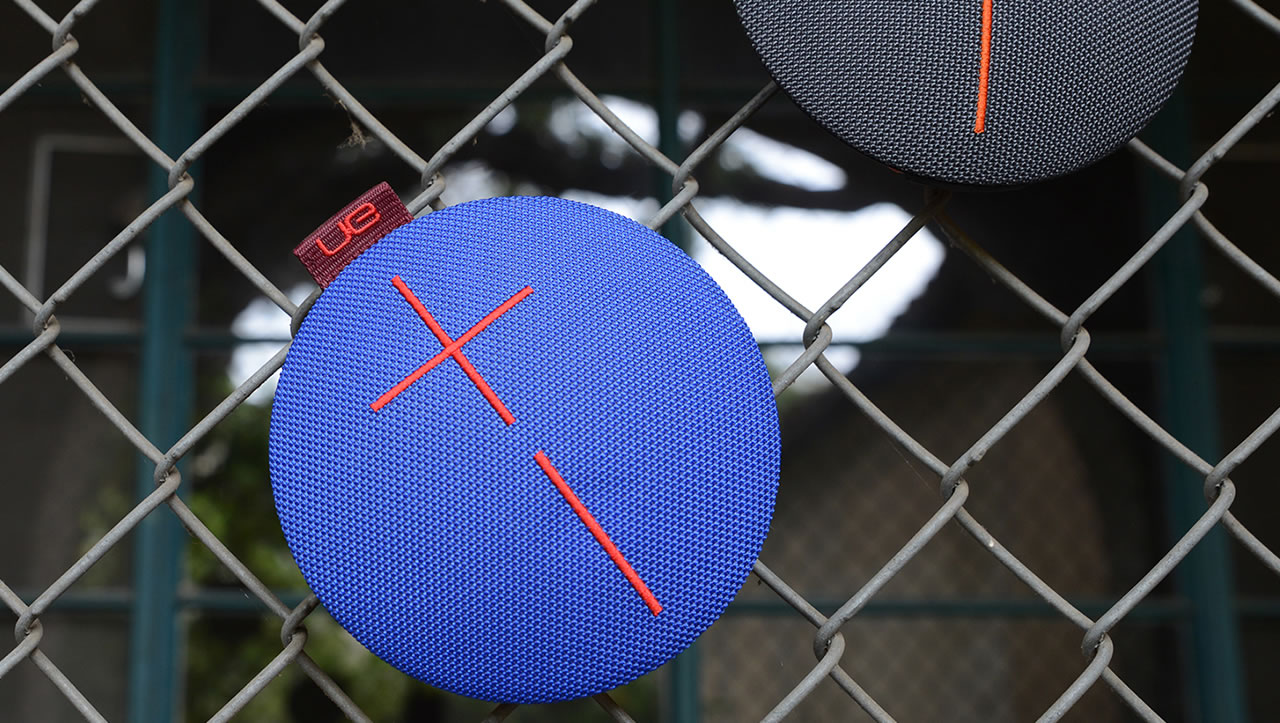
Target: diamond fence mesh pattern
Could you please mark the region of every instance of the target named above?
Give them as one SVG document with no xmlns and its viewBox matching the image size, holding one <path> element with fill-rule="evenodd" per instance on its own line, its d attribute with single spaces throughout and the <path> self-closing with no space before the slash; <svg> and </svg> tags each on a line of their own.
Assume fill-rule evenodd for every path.
<svg viewBox="0 0 1280 723">
<path fill-rule="evenodd" d="M 41 648 L 49 608 L 149 515 L 175 515 L 248 591 L 280 619 L 280 652 L 210 719 L 229 720 L 288 666 L 298 666 L 350 720 L 370 719 L 308 654 L 305 621 L 319 603 L 313 594 L 290 608 L 221 541 L 177 494 L 183 482 L 176 465 L 282 366 L 288 344 L 168 448 L 159 447 L 95 385 L 60 344 L 59 308 L 167 210 L 174 209 L 263 296 L 293 316 L 294 331 L 317 294 L 297 305 L 244 255 L 191 200 L 196 185 L 188 171 L 230 131 L 294 76 L 311 76 L 364 129 L 420 177 L 420 187 L 406 201 L 413 214 L 444 208 L 445 165 L 469 144 L 482 143 L 481 131 L 537 81 L 553 77 L 652 166 L 671 179 L 672 197 L 646 223 L 656 229 L 680 217 L 787 311 L 804 321 L 803 352 L 774 378 L 774 393 L 783 394 L 806 369 L 815 368 L 863 415 L 862 423 L 896 446 L 903 460 L 937 491 L 936 504 L 915 522 L 916 531 L 864 576 L 830 582 L 840 589 L 838 607 L 827 615 L 788 582 L 791 572 L 759 561 L 749 587 L 757 598 L 765 588 L 795 611 L 784 630 L 806 637 L 813 656 L 804 669 L 785 668 L 773 675 L 785 684 L 779 698 L 754 702 L 768 722 L 784 719 L 831 682 L 844 694 L 840 717 L 859 709 L 876 721 L 894 721 L 893 705 L 876 700 L 863 683 L 877 671 L 858 664 L 853 640 L 872 634 L 864 611 L 946 529 L 962 528 L 976 549 L 1011 572 L 1025 592 L 1056 610 L 1057 619 L 1027 624 L 1074 626 L 1080 650 L 1075 679 L 1041 704 L 1043 721 L 1060 720 L 1092 690 L 1106 689 L 1139 720 L 1158 721 L 1163 718 L 1111 666 L 1126 637 L 1111 634 L 1217 526 L 1273 573 L 1280 574 L 1280 558 L 1231 513 L 1239 493 L 1230 475 L 1280 427 L 1279 408 L 1220 459 L 1202 459 L 1115 386 L 1090 360 L 1089 320 L 1182 229 L 1196 229 L 1202 241 L 1273 296 L 1280 297 L 1280 280 L 1237 247 L 1201 211 L 1210 193 L 1203 176 L 1280 103 L 1279 84 L 1186 169 L 1177 167 L 1138 140 L 1127 150 L 1164 177 L 1180 204 L 1151 237 L 1077 308 L 1058 308 L 1003 265 L 948 214 L 948 192 L 927 190 L 915 216 L 820 307 L 808 309 L 751 263 L 699 213 L 698 168 L 778 92 L 770 82 L 684 158 L 670 158 L 620 119 L 572 70 L 573 25 L 597 3 L 579 0 L 557 17 L 545 17 L 520 0 L 499 0 L 515 19 L 545 35 L 544 54 L 443 145 L 426 157 L 405 143 L 325 67 L 323 29 L 344 0 L 330 0 L 309 17 L 300 19 L 278 1 L 257 0 L 264 12 L 297 36 L 297 52 L 175 158 L 168 155 L 106 94 L 76 60 L 81 48 L 72 31 L 89 12 L 111 12 L 94 0 L 83 0 L 59 20 L 31 0 L 15 0 L 16 5 L 50 35 L 52 51 L 0 95 L 0 112 L 53 73 L 65 73 L 92 107 L 167 175 L 168 189 L 54 291 L 40 299 L 11 270 L 0 268 L 0 284 L 33 315 L 32 340 L 0 367 L 0 383 L 40 355 L 47 356 L 123 438 L 155 464 L 155 488 L 29 603 L 0 580 L 0 598 L 16 617 L 15 646 L 0 659 L 0 678 L 26 662 L 38 668 L 88 721 L 106 720 L 77 686 Z M 1111 407 L 1203 481 L 1204 511 L 1122 597 L 1105 609 L 1082 611 L 1045 579 L 1046 572 L 1011 552 L 972 511 L 984 485 L 969 482 L 991 452 L 1069 378 L 1081 380 Z M 926 225 L 936 228 L 980 270 L 1059 335 L 1062 350 L 1047 373 L 1039 369 L 1018 398 L 957 457 L 941 456 L 885 411 L 824 355 L 834 340 L 828 321 Z M 1280 20 L 1250 0 L 1231 0 L 1235 9 L 1279 37 Z M 752 622 L 734 618 L 721 623 L 708 635 L 752 638 Z M 633 719 L 605 693 L 596 699 L 604 716 L 620 722 Z M 973 640 L 991 642 L 980 619 L 965 621 Z M 486 720 L 503 721 L 517 706 L 500 704 Z M 942 687 L 933 695 L 961 697 L 980 693 Z"/>
</svg>

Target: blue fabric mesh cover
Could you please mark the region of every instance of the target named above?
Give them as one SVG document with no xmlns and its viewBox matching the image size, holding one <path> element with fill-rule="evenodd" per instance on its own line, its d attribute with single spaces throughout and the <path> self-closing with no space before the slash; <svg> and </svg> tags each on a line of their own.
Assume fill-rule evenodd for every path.
<svg viewBox="0 0 1280 723">
<path fill-rule="evenodd" d="M 270 434 L 270 468 L 276 507 L 291 551 L 311 587 L 334 618 L 373 653 L 414 677 L 450 691 L 485 700 L 540 703 L 596 694 L 633 680 L 670 660 L 716 620 L 744 583 L 767 533 L 777 486 L 780 450 L 776 409 L 766 368 L 744 322 L 715 282 L 691 259 L 656 233 L 615 213 L 560 199 L 523 197 L 477 201 L 439 211 L 394 230 L 348 266 L 315 302 L 293 342 L 275 395 Z M 454 360 L 448 358 L 376 413 L 369 404 L 443 348 L 392 283 L 398 274 L 450 336 L 456 339 L 527 284 L 534 292 L 462 347 L 464 353 L 516 418 L 508 427 Z M 655 616 L 534 460 L 541 449 L 665 609 Z"/>
</svg>

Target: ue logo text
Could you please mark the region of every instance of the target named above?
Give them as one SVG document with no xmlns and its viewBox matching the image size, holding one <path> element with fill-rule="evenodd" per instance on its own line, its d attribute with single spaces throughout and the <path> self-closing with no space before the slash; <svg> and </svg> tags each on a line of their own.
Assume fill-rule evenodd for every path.
<svg viewBox="0 0 1280 723">
<path fill-rule="evenodd" d="M 349 244 L 353 237 L 362 233 L 380 221 L 381 215 L 372 203 L 367 202 L 358 206 L 343 218 L 337 221 L 337 228 L 343 232 L 344 240 L 332 249 L 326 247 L 321 238 L 317 237 L 314 243 L 325 256 L 332 256 L 336 254 Z"/>
</svg>

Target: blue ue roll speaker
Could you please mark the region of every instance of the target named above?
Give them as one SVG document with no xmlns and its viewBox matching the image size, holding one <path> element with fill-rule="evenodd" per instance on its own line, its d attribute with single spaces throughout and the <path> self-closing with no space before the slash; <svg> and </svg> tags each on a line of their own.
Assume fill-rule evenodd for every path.
<svg viewBox="0 0 1280 723">
<path fill-rule="evenodd" d="M 329 613 L 369 650 L 409 675 L 452 692 L 487 700 L 527 704 L 595 695 L 638 678 L 673 658 L 718 618 L 745 582 L 767 533 L 779 478 L 778 418 L 767 371 L 746 324 L 718 286 L 694 261 L 658 234 L 615 213 L 561 199 L 521 197 L 484 200 L 447 208 L 395 228 L 338 271 L 300 325 L 278 382 L 270 429 L 270 471 L 276 506 L 287 542 L 302 572 Z M 337 225 L 348 240 L 382 216 L 366 203 Z M 333 255 L 344 242 L 335 235 L 322 251 Z"/>
</svg>

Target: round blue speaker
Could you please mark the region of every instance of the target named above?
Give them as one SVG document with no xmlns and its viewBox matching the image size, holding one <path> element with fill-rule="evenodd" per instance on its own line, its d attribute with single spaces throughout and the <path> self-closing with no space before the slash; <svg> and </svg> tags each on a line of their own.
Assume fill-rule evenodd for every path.
<svg viewBox="0 0 1280 723">
<path fill-rule="evenodd" d="M 1192 48 L 1198 17 L 1198 0 L 972 0 L 945 2 L 904 2 L 900 0 L 733 0 L 747 34 L 770 73 L 801 109 L 840 139 L 874 159 L 918 179 L 949 185 L 995 187 L 1015 186 L 1061 176 L 1097 162 L 1135 137 L 1164 105 L 1181 78 Z"/>
<path fill-rule="evenodd" d="M 721 289 L 693 260 L 655 232 L 610 211 L 557 198 L 513 197 L 471 202 L 435 212 L 396 228 L 344 268 L 326 288 L 302 322 L 281 373 L 270 422 L 270 470 L 276 506 L 288 544 L 307 581 L 331 615 L 369 650 L 406 673 L 435 686 L 474 698 L 517 703 L 549 702 L 592 695 L 632 681 L 676 656 L 721 615 L 752 569 L 768 529 L 779 476 L 779 430 L 770 380 L 752 334 Z"/>
</svg>

